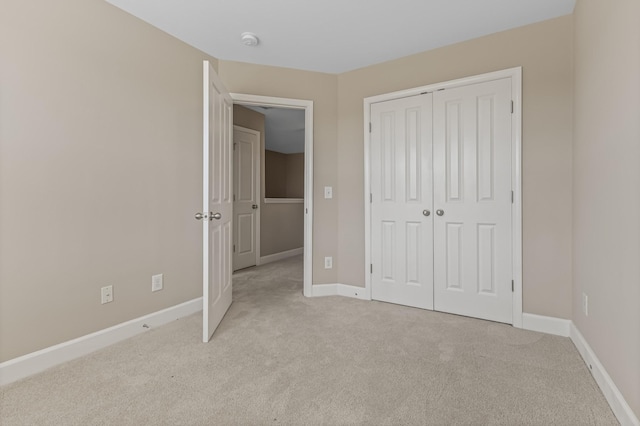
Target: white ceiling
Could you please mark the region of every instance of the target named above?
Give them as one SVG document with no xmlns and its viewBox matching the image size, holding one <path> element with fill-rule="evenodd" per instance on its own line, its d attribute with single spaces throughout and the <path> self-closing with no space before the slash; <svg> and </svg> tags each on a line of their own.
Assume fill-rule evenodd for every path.
<svg viewBox="0 0 640 426">
<path fill-rule="evenodd" d="M 532 23 L 572 13 L 576 0 L 320 0 L 316 1 L 288 0 L 106 0 L 111 3 L 214 57 L 221 59 L 332 73 L 339 73 Z M 239 40 L 242 32 L 252 32 L 258 35 L 261 43 L 255 47 L 244 46 Z"/>
<path fill-rule="evenodd" d="M 304 152 L 305 111 L 301 109 L 293 109 L 269 107 L 251 106 L 246 106 L 251 109 L 265 115 L 265 149 L 287 154 Z"/>
</svg>

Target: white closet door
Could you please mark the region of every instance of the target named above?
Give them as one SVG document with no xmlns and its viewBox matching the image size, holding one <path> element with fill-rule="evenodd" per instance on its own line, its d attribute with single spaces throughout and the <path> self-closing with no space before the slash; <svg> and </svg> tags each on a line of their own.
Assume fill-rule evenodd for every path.
<svg viewBox="0 0 640 426">
<path fill-rule="evenodd" d="M 434 207 L 437 213 L 434 217 L 434 306 L 435 310 L 512 324 L 512 231 L 511 208 L 512 199 L 511 158 L 511 79 L 494 81 L 438 91 L 434 95 L 434 165 Z"/>
<path fill-rule="evenodd" d="M 373 104 L 371 108 L 372 119 L 371 150 L 371 181 L 372 203 L 371 215 L 372 275 L 372 299 L 433 310 L 433 269 L 432 158 L 432 94 L 417 96 Z"/>
</svg>

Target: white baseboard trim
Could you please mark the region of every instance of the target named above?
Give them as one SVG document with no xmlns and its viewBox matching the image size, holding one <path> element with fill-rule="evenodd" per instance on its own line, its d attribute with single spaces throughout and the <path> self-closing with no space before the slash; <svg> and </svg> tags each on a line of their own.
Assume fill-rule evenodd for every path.
<svg viewBox="0 0 640 426">
<path fill-rule="evenodd" d="M 5 385 L 43 371 L 49 368 L 77 358 L 142 333 L 151 329 L 192 314 L 202 310 L 202 297 L 143 316 L 78 338 L 65 342 L 4 362 L 0 364 L 0 386 Z"/>
<path fill-rule="evenodd" d="M 334 284 L 318 284 L 312 286 L 312 297 L 332 296 L 336 295 L 364 300 L 371 300 L 369 292 L 366 288 L 336 283 Z"/>
<path fill-rule="evenodd" d="M 589 345 L 572 321 L 570 328 L 570 337 L 585 362 L 596 382 L 602 391 L 613 412 L 622 426 L 640 426 L 640 421 L 634 413 L 617 387 Z"/>
<path fill-rule="evenodd" d="M 570 337 L 570 327 L 572 323 L 571 320 L 526 313 L 522 313 L 522 328 L 528 330 L 540 332 L 566 337 Z"/>
<path fill-rule="evenodd" d="M 304 247 L 294 249 L 290 250 L 265 256 L 259 257 L 258 265 L 262 265 L 273 262 L 285 259 L 291 257 L 299 255 L 304 253 Z"/>
</svg>

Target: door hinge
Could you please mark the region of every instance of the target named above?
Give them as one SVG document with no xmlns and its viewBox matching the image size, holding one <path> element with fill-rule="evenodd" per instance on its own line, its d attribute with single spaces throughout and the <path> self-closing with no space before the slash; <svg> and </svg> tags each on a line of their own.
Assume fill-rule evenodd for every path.
<svg viewBox="0 0 640 426">
<path fill-rule="evenodd" d="M 514 202 L 514 191 L 511 191 L 511 201 L 513 205 Z"/>
<path fill-rule="evenodd" d="M 305 213 L 308 214 L 308 208 L 305 208 Z"/>
<path fill-rule="evenodd" d="M 371 134 L 372 130 L 372 124 L 370 121 L 369 126 L 369 131 Z"/>
<path fill-rule="evenodd" d="M 374 265 L 370 264 L 370 272 L 372 275 L 373 271 L 373 266 Z"/>
<path fill-rule="evenodd" d="M 514 111 L 514 103 L 512 99 L 511 104 L 511 112 L 513 115 Z"/>
<path fill-rule="evenodd" d="M 374 202 L 373 201 L 373 196 L 371 192 L 370 194 L 370 203 Z"/>
<path fill-rule="evenodd" d="M 233 199 L 234 203 L 236 200 L 236 196 L 237 195 L 233 194 Z"/>
<path fill-rule="evenodd" d="M 233 251 L 235 254 L 236 248 L 235 243 L 233 246 Z"/>
<path fill-rule="evenodd" d="M 237 149 L 236 148 L 237 143 L 233 143 L 233 150 Z"/>
<path fill-rule="evenodd" d="M 514 292 L 514 281 L 513 279 L 511 285 L 512 283 L 512 292 Z"/>
</svg>

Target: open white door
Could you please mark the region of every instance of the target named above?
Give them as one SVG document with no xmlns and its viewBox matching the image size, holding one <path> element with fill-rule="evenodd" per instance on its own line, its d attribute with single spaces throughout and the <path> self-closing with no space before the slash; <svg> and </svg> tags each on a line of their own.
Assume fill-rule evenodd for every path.
<svg viewBox="0 0 640 426">
<path fill-rule="evenodd" d="M 232 130 L 232 99 L 208 61 L 203 61 L 203 212 L 195 215 L 197 219 L 203 220 L 203 341 L 208 342 L 231 304 L 232 300 Z"/>
<path fill-rule="evenodd" d="M 257 265 L 259 249 L 259 227 L 258 210 L 260 202 L 260 132 L 238 126 L 234 126 L 233 134 L 234 176 L 233 216 L 234 226 L 233 271 Z"/>
</svg>

